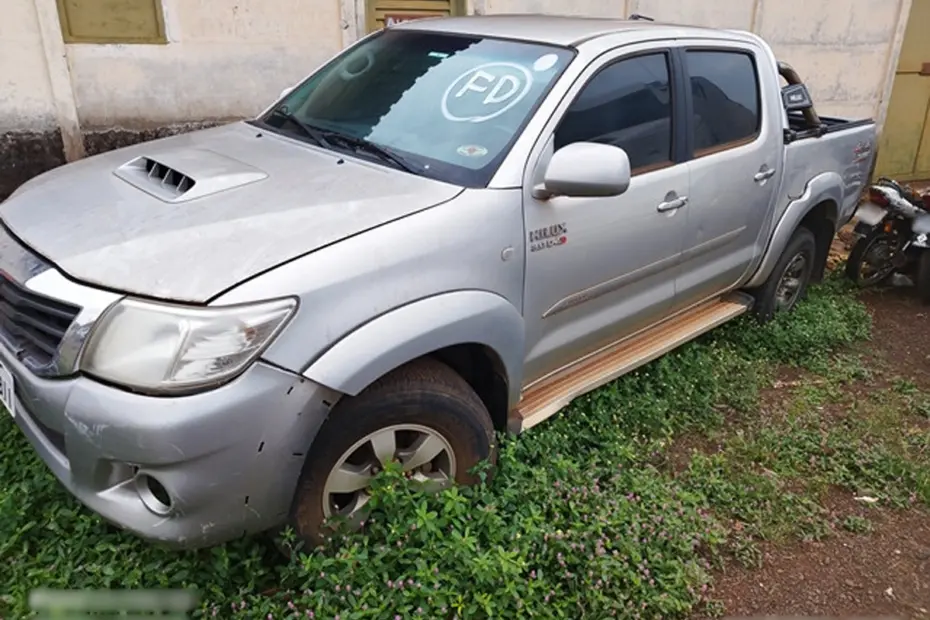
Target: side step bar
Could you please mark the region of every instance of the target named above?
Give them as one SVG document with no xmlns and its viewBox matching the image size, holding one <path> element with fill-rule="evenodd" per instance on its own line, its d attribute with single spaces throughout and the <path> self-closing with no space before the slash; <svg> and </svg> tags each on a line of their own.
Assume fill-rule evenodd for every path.
<svg viewBox="0 0 930 620">
<path fill-rule="evenodd" d="M 688 342 L 718 326 L 748 311 L 753 305 L 753 298 L 747 294 L 736 292 L 701 304 L 630 337 L 619 341 L 584 358 L 527 388 L 516 408 L 509 413 L 508 430 L 512 433 L 523 432 L 554 415 L 578 397 L 592 391 Z"/>
</svg>

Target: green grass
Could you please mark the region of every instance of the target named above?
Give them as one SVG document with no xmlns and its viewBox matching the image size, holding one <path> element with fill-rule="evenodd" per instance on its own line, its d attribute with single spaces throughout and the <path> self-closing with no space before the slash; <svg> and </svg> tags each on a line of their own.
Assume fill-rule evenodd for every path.
<svg viewBox="0 0 930 620">
<path fill-rule="evenodd" d="M 536 617 L 540 618 L 683 617 L 703 606 L 716 609 L 709 595 L 714 565 L 732 558 L 751 565 L 759 562 L 758 541 L 797 537 L 820 538 L 840 529 L 866 535 L 870 522 L 850 516 L 836 523 L 818 501 L 834 486 L 872 494 L 890 506 L 930 503 L 930 434 L 905 429 L 928 412 L 927 401 L 913 385 L 895 385 L 877 397 L 849 402 L 846 386 L 868 378 L 871 369 L 839 349 L 869 336 L 869 314 L 839 283 L 830 280 L 793 314 L 760 328 L 748 318 L 739 320 L 575 402 L 564 413 L 520 438 L 502 438 L 499 473 L 487 484 L 426 497 L 414 494 L 394 471 L 383 475 L 374 494 L 376 509 L 365 531 L 335 542 L 332 548 L 283 563 L 263 538 L 242 540 L 209 550 L 179 553 L 160 549 L 113 530 L 69 498 L 6 419 L 0 426 L 0 618 L 26 616 L 26 598 L 32 588 L 194 587 L 201 593 L 200 616 L 247 618 L 367 618 Z M 759 392 L 768 386 L 778 367 L 787 363 L 819 374 L 823 380 L 796 388 L 776 414 L 758 414 Z M 710 455 L 699 450 L 677 468 L 672 462 L 679 441 L 703 437 L 723 447 Z"/>
</svg>

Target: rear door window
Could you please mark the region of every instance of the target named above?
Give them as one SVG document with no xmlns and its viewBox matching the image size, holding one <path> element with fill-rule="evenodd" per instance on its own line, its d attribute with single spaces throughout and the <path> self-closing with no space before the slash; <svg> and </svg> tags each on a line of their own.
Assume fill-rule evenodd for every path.
<svg viewBox="0 0 930 620">
<path fill-rule="evenodd" d="M 760 91 L 755 62 L 749 53 L 733 51 L 705 50 L 691 50 L 686 52 L 686 63 L 691 85 L 693 116 L 694 156 L 699 157 L 745 144 L 754 140 L 759 134 L 761 123 Z"/>
</svg>

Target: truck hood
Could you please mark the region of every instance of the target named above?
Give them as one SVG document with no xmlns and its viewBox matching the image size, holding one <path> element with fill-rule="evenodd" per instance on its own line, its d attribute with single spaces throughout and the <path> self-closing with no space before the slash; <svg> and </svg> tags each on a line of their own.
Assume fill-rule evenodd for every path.
<svg viewBox="0 0 930 620">
<path fill-rule="evenodd" d="M 236 123 L 123 148 L 60 167 L 27 182 L 0 206 L 0 218 L 15 236 L 74 279 L 127 293 L 185 302 L 204 302 L 244 280 L 298 256 L 391 221 L 450 200 L 461 191 L 459 187 L 333 153 L 265 132 L 244 123 Z"/>
</svg>

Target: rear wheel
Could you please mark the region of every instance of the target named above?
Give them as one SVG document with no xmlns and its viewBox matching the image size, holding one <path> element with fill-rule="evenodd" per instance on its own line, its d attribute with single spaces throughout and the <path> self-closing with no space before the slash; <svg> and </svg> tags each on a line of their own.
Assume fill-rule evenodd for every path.
<svg viewBox="0 0 930 620">
<path fill-rule="evenodd" d="M 764 322 L 772 319 L 776 313 L 791 311 L 798 302 L 805 297 L 814 267 L 816 254 L 816 241 L 812 231 L 802 227 L 795 232 L 765 283 L 754 292 L 755 300 L 755 312 L 758 318 Z"/>
<path fill-rule="evenodd" d="M 454 483 L 470 484 L 478 481 L 470 470 L 481 461 L 495 458 L 494 431 L 487 409 L 472 388 L 448 366 L 431 359 L 422 359 L 401 367 L 373 384 L 357 396 L 341 401 L 326 420 L 312 446 L 298 485 L 292 508 L 291 523 L 302 541 L 310 547 L 320 544 L 333 530 L 329 523 L 341 523 L 351 529 L 359 527 L 368 515 L 369 486 L 373 478 L 391 461 L 398 461 L 410 477 L 423 483 L 424 491 L 435 491 Z"/>
<path fill-rule="evenodd" d="M 845 274 L 850 280 L 859 286 L 864 287 L 874 286 L 880 284 L 886 280 L 893 274 L 895 267 L 893 260 L 897 245 L 896 237 L 879 229 L 875 229 L 867 235 L 859 239 L 851 251 L 846 263 Z"/>
</svg>

